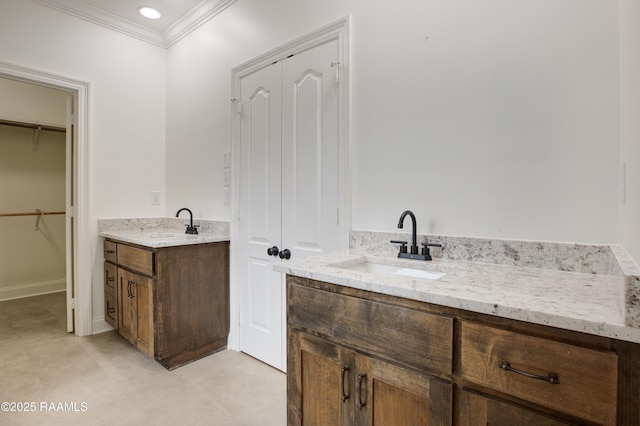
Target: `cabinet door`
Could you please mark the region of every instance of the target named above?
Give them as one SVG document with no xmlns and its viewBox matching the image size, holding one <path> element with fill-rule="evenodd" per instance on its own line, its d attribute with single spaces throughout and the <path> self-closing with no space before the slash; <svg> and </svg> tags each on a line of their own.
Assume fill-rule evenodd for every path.
<svg viewBox="0 0 640 426">
<path fill-rule="evenodd" d="M 132 301 L 135 306 L 135 321 L 136 331 L 135 338 L 133 342 L 138 349 L 154 358 L 154 332 L 153 309 L 153 280 L 136 274 L 132 274 Z"/>
<path fill-rule="evenodd" d="M 374 425 L 378 426 L 415 425 L 452 425 L 452 385 L 430 376 L 406 369 L 363 355 L 358 355 L 353 351 L 301 332 L 293 331 L 289 333 L 288 374 L 288 425 Z"/>
<path fill-rule="evenodd" d="M 450 425 L 452 421 L 452 384 L 434 378 L 428 375 L 396 366 L 387 362 L 365 356 L 357 355 L 354 387 L 357 424 L 381 426 L 410 425 Z"/>
<path fill-rule="evenodd" d="M 460 401 L 457 412 L 457 424 L 460 426 L 483 426 L 488 425 L 523 426 L 535 425 L 538 426 L 558 426 L 568 424 L 539 413 L 535 412 L 503 402 L 485 397 L 477 394 L 465 391 L 460 391 Z"/>
<path fill-rule="evenodd" d="M 153 281 L 150 279 L 118 267 L 118 281 L 119 315 L 119 332 L 123 337 L 145 353 L 153 357 L 154 351 L 153 308 Z"/>
<path fill-rule="evenodd" d="M 289 335 L 288 358 L 288 425 L 309 425 L 330 426 L 343 424 L 348 425 L 354 424 L 353 415 L 355 360 L 355 354 L 341 347 L 293 330 Z"/>
<path fill-rule="evenodd" d="M 119 327 L 118 330 L 119 334 L 129 342 L 134 343 L 136 333 L 135 329 L 136 329 L 135 323 L 136 319 L 135 306 L 132 302 L 131 294 L 131 277 L 133 274 L 123 269 L 118 268 L 117 273 L 118 287 L 117 291 L 118 303 L 118 323 Z"/>
</svg>

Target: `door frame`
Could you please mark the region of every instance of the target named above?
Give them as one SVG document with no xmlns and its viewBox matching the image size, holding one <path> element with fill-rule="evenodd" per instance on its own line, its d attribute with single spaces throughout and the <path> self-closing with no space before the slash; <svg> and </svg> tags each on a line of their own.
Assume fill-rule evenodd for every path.
<svg viewBox="0 0 640 426">
<path fill-rule="evenodd" d="M 72 168 L 74 177 L 73 208 L 67 215 L 73 219 L 73 229 L 66 228 L 66 241 L 72 243 L 72 283 L 75 298 L 68 300 L 74 310 L 74 333 L 79 336 L 91 335 L 93 331 L 92 304 L 91 253 L 88 226 L 88 175 L 89 169 L 87 137 L 88 133 L 88 105 L 89 83 L 82 81 L 38 70 L 0 61 L 0 76 L 22 82 L 44 86 L 68 92 L 74 97 L 75 110 L 74 118 L 75 128 L 75 136 Z M 64 183 L 67 187 L 70 182 Z"/>
<path fill-rule="evenodd" d="M 338 40 L 339 54 L 337 71 L 342 87 L 339 99 L 340 118 L 339 129 L 339 229 L 341 244 L 345 249 L 349 247 L 349 234 L 351 226 L 351 192 L 350 169 L 350 95 L 350 15 L 342 18 L 275 48 L 232 69 L 231 74 L 231 89 L 230 110 L 232 143 L 231 144 L 232 169 L 231 180 L 231 216 L 230 237 L 232 242 L 238 241 L 239 203 L 239 185 L 241 172 L 239 159 L 240 143 L 240 135 L 239 104 L 235 101 L 240 98 L 240 83 L 242 78 L 278 61 L 334 40 Z M 229 339 L 229 348 L 238 351 L 240 346 L 239 338 L 240 314 L 239 286 L 237 281 L 239 264 L 236 244 L 232 244 L 230 254 L 230 309 L 231 323 Z"/>
</svg>

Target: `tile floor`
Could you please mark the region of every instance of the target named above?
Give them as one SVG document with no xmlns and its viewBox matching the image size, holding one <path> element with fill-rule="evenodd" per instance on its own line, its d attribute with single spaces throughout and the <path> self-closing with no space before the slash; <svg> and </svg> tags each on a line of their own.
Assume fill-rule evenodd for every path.
<svg viewBox="0 0 640 426">
<path fill-rule="evenodd" d="M 77 337 L 65 332 L 65 293 L 57 293 L 29 298 L 0 302 L 0 402 L 13 402 L 15 409 L 27 402 L 30 409 L 35 402 L 35 412 L 5 412 L 6 403 L 0 412 L 0 425 L 244 425 L 251 426 L 286 425 L 286 375 L 244 354 L 228 350 L 220 352 L 169 372 L 134 348 L 113 332 L 86 337 Z M 66 402 L 69 411 L 60 411 Z"/>
</svg>

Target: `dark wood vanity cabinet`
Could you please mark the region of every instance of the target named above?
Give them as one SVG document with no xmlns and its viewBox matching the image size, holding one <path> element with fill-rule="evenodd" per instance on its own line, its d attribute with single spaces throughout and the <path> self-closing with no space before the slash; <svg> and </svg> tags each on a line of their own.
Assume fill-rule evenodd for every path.
<svg viewBox="0 0 640 426">
<path fill-rule="evenodd" d="M 153 249 L 105 239 L 105 319 L 127 340 L 143 352 L 154 358 L 169 370 L 226 348 L 229 329 L 229 242 L 222 242 L 159 248 Z"/>
<path fill-rule="evenodd" d="M 640 345 L 632 343 L 425 303 L 292 276 L 287 276 L 288 347 L 288 424 L 357 425 L 523 425 L 640 425 Z"/>
</svg>

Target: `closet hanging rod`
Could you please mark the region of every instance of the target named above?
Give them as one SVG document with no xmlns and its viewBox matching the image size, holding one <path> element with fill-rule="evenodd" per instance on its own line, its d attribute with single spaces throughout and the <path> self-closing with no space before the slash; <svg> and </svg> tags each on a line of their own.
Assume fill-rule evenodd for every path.
<svg viewBox="0 0 640 426">
<path fill-rule="evenodd" d="M 6 217 L 27 216 L 31 216 L 52 215 L 62 215 L 67 213 L 65 211 L 61 211 L 47 212 L 42 211 L 40 212 L 34 212 L 12 213 L 0 213 L 0 217 Z"/>
<path fill-rule="evenodd" d="M 53 126 L 43 125 L 31 123 L 12 121 L 8 120 L 0 119 L 0 125 L 4 125 L 24 128 L 36 130 L 57 132 L 66 133 L 66 128 Z"/>
</svg>

